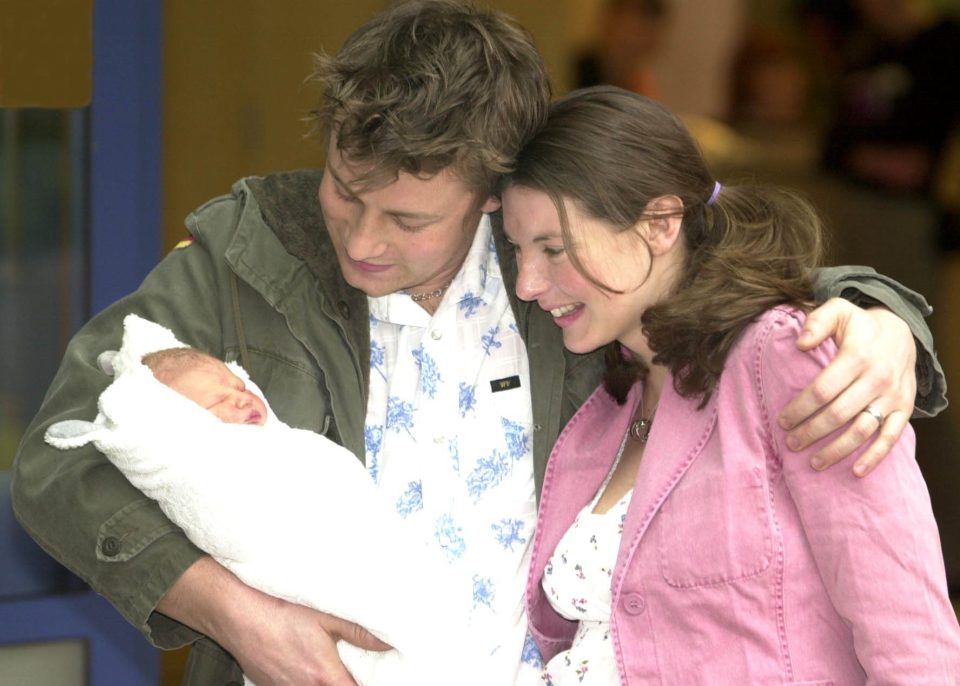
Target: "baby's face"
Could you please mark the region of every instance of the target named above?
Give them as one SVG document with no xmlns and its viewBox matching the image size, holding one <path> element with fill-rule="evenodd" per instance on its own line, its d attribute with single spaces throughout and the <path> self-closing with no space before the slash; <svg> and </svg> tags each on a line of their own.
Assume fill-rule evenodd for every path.
<svg viewBox="0 0 960 686">
<path fill-rule="evenodd" d="M 243 381 L 229 370 L 227 366 L 218 360 L 210 359 L 181 374 L 169 384 L 170 388 L 200 405 L 226 423 L 264 425 L 267 418 L 267 411 L 264 403 L 256 394 L 245 388 Z"/>
</svg>

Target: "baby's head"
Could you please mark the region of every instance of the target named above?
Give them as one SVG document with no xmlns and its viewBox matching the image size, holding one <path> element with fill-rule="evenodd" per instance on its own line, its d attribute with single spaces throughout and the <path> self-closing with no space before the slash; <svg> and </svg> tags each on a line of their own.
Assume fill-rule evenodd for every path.
<svg viewBox="0 0 960 686">
<path fill-rule="evenodd" d="M 225 423 L 264 425 L 267 419 L 267 409 L 262 399 L 246 388 L 244 382 L 221 361 L 207 354 L 191 348 L 170 348 L 145 355 L 142 361 L 153 373 L 157 380 L 206 409 Z"/>
</svg>

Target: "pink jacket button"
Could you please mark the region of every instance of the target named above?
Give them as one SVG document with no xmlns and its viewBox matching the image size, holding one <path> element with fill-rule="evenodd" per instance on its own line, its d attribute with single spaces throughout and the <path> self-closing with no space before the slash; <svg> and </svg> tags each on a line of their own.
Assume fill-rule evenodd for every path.
<svg viewBox="0 0 960 686">
<path fill-rule="evenodd" d="M 621 600 L 621 605 L 624 611 L 630 615 L 637 615 L 642 614 L 645 610 L 645 601 L 641 595 L 634 593 L 628 593 L 623 596 Z"/>
</svg>

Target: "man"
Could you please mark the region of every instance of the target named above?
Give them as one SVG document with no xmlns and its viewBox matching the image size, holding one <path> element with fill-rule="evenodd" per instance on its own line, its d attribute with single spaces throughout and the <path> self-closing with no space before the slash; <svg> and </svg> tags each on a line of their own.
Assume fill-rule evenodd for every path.
<svg viewBox="0 0 960 686">
<path fill-rule="evenodd" d="M 196 641 L 185 678 L 189 684 L 227 684 L 245 674 L 258 684 L 353 684 L 336 655 L 335 640 L 383 649 L 363 628 L 249 589 L 199 550 L 94 450 L 64 456 L 43 445 L 41 435 L 52 421 L 92 416 L 91 401 L 109 382 L 94 364 L 100 351 L 118 347 L 122 317 L 131 312 L 166 325 L 184 342 L 243 365 L 285 422 L 324 434 L 356 453 L 414 530 L 443 551 L 474 597 L 473 622 L 487 623 L 492 632 L 522 620 L 521 603 L 537 495 L 550 448 L 564 423 L 599 380 L 599 359 L 564 353 L 560 332 L 547 313 L 514 298 L 515 264 L 502 236 L 493 185 L 525 141 L 545 118 L 549 93 L 544 66 L 526 31 L 504 16 L 444 1 L 402 3 L 357 29 L 335 58 L 321 57 L 317 74 L 324 91 L 316 121 L 329 142 L 325 171 L 286 173 L 240 181 L 232 195 L 212 200 L 187 219 L 194 243 L 164 259 L 137 291 L 97 316 L 72 340 L 59 373 L 18 454 L 13 492 L 15 508 L 24 526 L 45 548 L 104 595 L 155 644 L 166 649 Z M 796 434 L 806 444 L 860 413 L 869 402 L 880 417 L 864 414 L 823 452 L 833 462 L 881 428 L 867 464 L 883 455 L 883 442 L 899 434 L 913 406 L 913 345 L 909 335 L 894 336 L 896 342 L 876 353 L 878 360 L 908 360 L 905 368 L 862 371 L 856 352 L 839 357 L 836 368 L 789 408 L 793 424 L 813 412 L 824 393 L 838 400 Z M 862 270 L 820 279 L 823 293 L 867 291 L 868 299 L 908 313 L 905 300 Z M 861 324 L 840 333 L 848 344 L 877 339 L 875 321 L 906 330 L 888 311 L 854 312 L 833 303 L 814 339 L 835 329 L 831 311 Z M 537 657 L 524 652 L 523 637 L 511 634 L 494 657 L 514 672 Z M 896 388 L 879 388 L 883 376 Z"/>
</svg>

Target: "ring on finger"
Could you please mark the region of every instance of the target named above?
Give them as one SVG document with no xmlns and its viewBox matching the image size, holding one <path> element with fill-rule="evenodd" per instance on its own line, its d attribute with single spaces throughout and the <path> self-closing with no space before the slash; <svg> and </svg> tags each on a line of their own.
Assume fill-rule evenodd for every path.
<svg viewBox="0 0 960 686">
<path fill-rule="evenodd" d="M 861 412 L 869 415 L 875 419 L 878 423 L 878 425 L 882 426 L 885 418 L 884 415 L 871 405 L 867 405 Z"/>
</svg>

